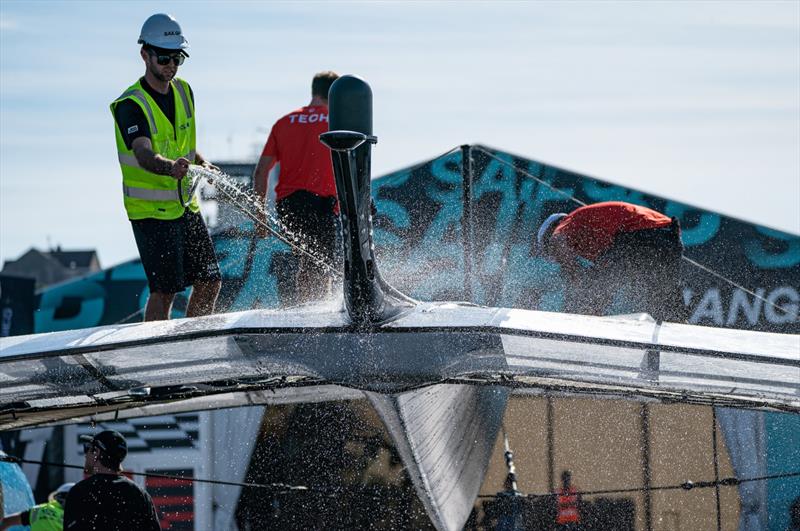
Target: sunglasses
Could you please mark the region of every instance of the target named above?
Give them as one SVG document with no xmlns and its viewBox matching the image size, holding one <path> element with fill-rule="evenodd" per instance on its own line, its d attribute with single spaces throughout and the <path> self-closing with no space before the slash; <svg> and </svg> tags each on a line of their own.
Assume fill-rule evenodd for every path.
<svg viewBox="0 0 800 531">
<path fill-rule="evenodd" d="M 88 453 L 95 448 L 94 444 L 90 442 L 86 442 L 88 443 L 83 443 L 83 445 L 84 453 Z"/>
<path fill-rule="evenodd" d="M 168 54 L 158 54 L 152 51 L 153 50 L 148 50 L 149 55 L 152 57 L 156 57 L 156 61 L 158 65 L 165 66 L 172 62 L 177 66 L 182 65 L 185 59 L 184 55 L 180 53 Z"/>
</svg>

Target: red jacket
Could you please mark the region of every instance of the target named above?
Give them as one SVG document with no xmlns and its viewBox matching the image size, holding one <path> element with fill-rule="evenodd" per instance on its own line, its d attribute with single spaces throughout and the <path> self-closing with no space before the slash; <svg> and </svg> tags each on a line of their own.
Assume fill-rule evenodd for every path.
<svg viewBox="0 0 800 531">
<path fill-rule="evenodd" d="M 596 203 L 578 208 L 560 221 L 557 227 L 553 232 L 553 236 L 560 235 L 565 238 L 568 245 L 578 255 L 589 260 L 594 261 L 613 245 L 615 236 L 621 233 L 632 232 L 640 230 L 666 227 L 670 225 L 673 220 L 663 214 L 648 208 L 628 203 L 616 201 Z"/>
</svg>

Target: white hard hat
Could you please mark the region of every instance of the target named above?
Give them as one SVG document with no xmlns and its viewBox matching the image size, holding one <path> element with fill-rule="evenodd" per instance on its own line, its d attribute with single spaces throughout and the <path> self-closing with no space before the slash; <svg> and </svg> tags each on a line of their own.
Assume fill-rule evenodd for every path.
<svg viewBox="0 0 800 531">
<path fill-rule="evenodd" d="M 172 50 L 182 50 L 190 46 L 184 37 L 180 26 L 175 18 L 168 14 L 160 13 L 151 16 L 145 21 L 142 27 L 138 42 L 140 44 L 145 44 L 160 48 Z"/>
</svg>

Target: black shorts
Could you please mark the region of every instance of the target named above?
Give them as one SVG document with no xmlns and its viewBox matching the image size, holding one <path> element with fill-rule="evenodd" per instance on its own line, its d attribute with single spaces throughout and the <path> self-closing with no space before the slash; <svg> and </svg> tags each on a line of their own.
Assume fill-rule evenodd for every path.
<svg viewBox="0 0 800 531">
<path fill-rule="evenodd" d="M 131 220 L 134 235 L 151 292 L 164 293 L 178 293 L 197 282 L 222 280 L 212 241 L 201 214 L 187 210 L 183 216 L 174 220 L 161 220 L 153 219 Z"/>
<path fill-rule="evenodd" d="M 337 216 L 334 211 L 336 197 L 322 197 L 307 191 L 299 190 L 276 202 L 276 209 L 281 223 L 309 249 L 311 253 L 323 259 L 330 264 L 334 261 L 337 237 Z M 287 235 L 291 239 L 291 235 Z"/>
<path fill-rule="evenodd" d="M 622 286 L 627 286 L 630 293 L 634 294 L 632 302 L 638 311 L 645 311 L 660 321 L 686 322 L 687 317 L 682 292 L 682 264 L 683 248 L 678 220 L 673 218 L 673 222 L 670 226 L 654 229 L 646 229 L 617 235 L 613 244 L 604 255 L 598 259 L 596 275 L 618 290 Z"/>
</svg>

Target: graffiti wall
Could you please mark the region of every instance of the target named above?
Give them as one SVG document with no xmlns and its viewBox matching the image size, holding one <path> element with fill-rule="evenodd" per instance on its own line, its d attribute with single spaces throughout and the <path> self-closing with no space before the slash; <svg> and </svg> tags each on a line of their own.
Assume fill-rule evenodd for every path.
<svg viewBox="0 0 800 531">
<path fill-rule="evenodd" d="M 618 200 L 644 205 L 680 219 L 686 256 L 714 273 L 684 262 L 684 299 L 694 324 L 797 333 L 800 280 L 800 237 L 792 235 L 609 183 L 480 146 L 472 147 L 471 180 L 466 193 L 461 151 L 411 171 L 401 171 L 374 181 L 374 192 L 379 213 L 375 229 L 384 276 L 421 299 L 467 299 L 478 304 L 558 311 L 562 308 L 564 285 L 557 266 L 535 254 L 534 237 L 539 224 L 551 213 L 572 211 L 579 205 L 572 198 L 585 203 Z M 754 292 L 757 298 L 733 284 Z"/>
<path fill-rule="evenodd" d="M 559 311 L 563 304 L 564 285 L 557 266 L 536 255 L 533 243 L 537 226 L 551 213 L 569 211 L 578 206 L 570 197 L 586 203 L 610 200 L 624 200 L 653 208 L 680 219 L 687 256 L 713 273 L 686 262 L 684 298 L 692 323 L 790 333 L 800 333 L 800 236 L 788 234 L 494 150 L 474 145 L 471 150 L 471 171 L 465 172 L 461 150 L 408 170 L 404 170 L 373 180 L 373 194 L 378 213 L 375 222 L 375 238 L 382 274 L 391 284 L 421 300 L 465 300 L 486 305 Z M 42 332 L 138 321 L 149 291 L 140 262 L 133 260 L 81 279 L 47 289 L 38 295 L 34 331 Z M 240 221 L 233 225 L 223 223 L 213 236 L 224 279 L 219 312 L 279 306 L 294 263 L 287 246 L 273 237 L 262 241 L 254 238 L 252 221 Z M 175 317 L 183 314 L 188 293 L 180 294 L 174 308 Z"/>
</svg>

